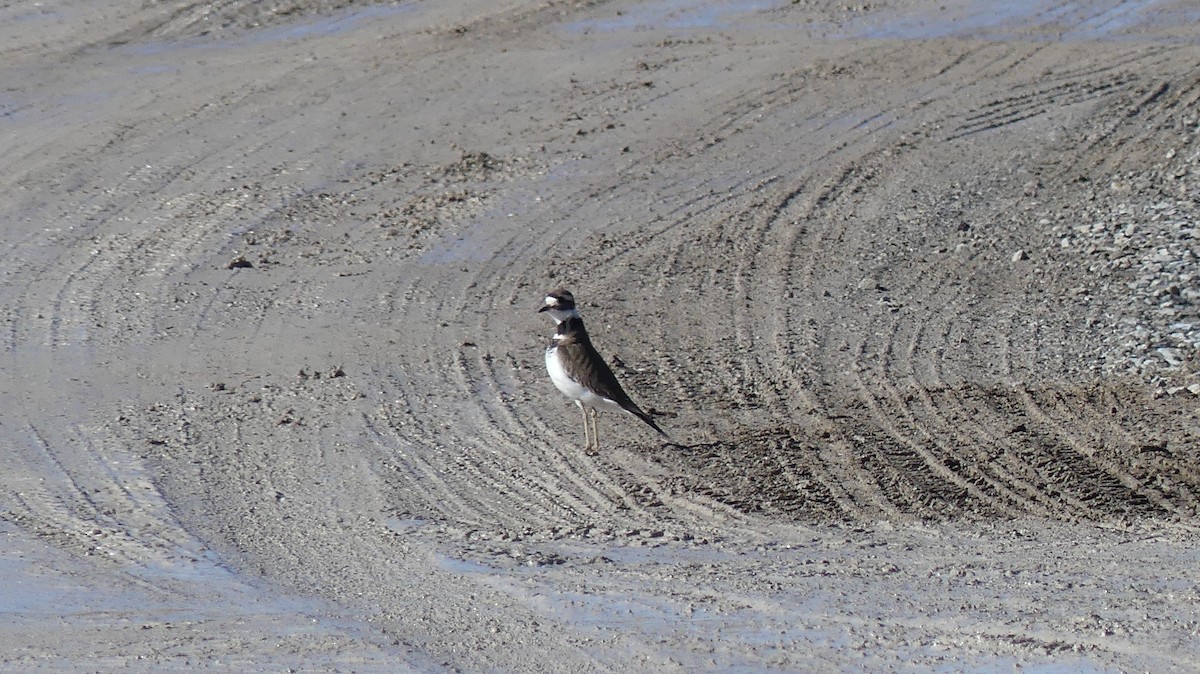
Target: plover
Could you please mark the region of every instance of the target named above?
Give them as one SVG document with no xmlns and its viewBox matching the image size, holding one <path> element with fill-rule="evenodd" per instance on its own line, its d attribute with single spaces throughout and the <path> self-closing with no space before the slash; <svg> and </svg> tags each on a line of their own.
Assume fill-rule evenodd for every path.
<svg viewBox="0 0 1200 674">
<path fill-rule="evenodd" d="M 582 411 L 585 435 L 585 451 L 594 452 L 599 450 L 598 430 L 596 424 L 598 409 L 627 413 L 640 419 L 662 435 L 667 435 L 648 414 L 639 408 L 624 391 L 611 369 L 592 345 L 581 317 L 577 310 L 573 296 L 568 290 L 559 289 L 548 293 L 539 312 L 548 312 L 557 324 L 556 331 L 545 353 L 545 362 L 551 379 L 557 388 L 575 403 Z"/>
</svg>

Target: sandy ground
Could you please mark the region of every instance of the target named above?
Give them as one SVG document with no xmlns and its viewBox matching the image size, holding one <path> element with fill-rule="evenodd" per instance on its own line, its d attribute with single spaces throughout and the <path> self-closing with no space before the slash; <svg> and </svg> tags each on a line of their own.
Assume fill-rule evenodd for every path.
<svg viewBox="0 0 1200 674">
<path fill-rule="evenodd" d="M 1200 668 L 1200 356 L 1200 32 L 1200 14 L 1185 1 L 1068 3 L 741 1 L 293 3 L 62 2 L 0 5 L 0 209 L 5 391 L 0 409 L 0 671 L 891 671 L 1192 672 Z M 601 418 L 605 451 L 585 455 L 577 413 L 548 383 L 541 356 L 552 326 L 535 308 L 554 286 L 572 288 L 597 343 L 632 393 L 671 434 L 666 443 L 632 419 Z"/>
</svg>

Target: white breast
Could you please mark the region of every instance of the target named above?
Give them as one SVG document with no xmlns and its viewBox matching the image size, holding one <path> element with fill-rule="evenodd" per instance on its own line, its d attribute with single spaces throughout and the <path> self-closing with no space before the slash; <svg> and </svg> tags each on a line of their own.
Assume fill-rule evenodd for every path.
<svg viewBox="0 0 1200 674">
<path fill-rule="evenodd" d="M 549 347 L 545 353 L 545 360 L 547 369 L 552 381 L 561 392 L 573 400 L 581 402 L 587 393 L 585 389 L 571 378 L 563 367 L 556 353 L 557 347 Z"/>
</svg>

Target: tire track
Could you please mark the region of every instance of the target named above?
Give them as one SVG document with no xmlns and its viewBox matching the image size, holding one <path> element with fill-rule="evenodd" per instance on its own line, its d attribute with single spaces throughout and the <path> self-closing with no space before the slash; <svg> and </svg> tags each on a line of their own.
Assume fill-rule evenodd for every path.
<svg viewBox="0 0 1200 674">
<path fill-rule="evenodd" d="M 930 448 L 931 462 L 946 469 L 954 482 L 966 486 L 969 494 L 981 503 L 980 510 L 999 513 L 1022 507 L 1025 502 L 1014 489 L 1025 485 L 1013 485 L 1010 476 L 994 470 L 995 466 L 976 459 L 976 453 L 981 449 L 978 443 L 961 433 L 953 418 L 944 423 L 937 409 L 931 405 L 921 408 L 914 405 L 917 401 L 932 402 L 927 389 L 912 375 L 909 364 L 895 359 L 895 340 L 902 321 L 892 321 L 881 346 L 875 367 L 864 371 L 874 376 L 872 384 L 863 386 L 864 391 L 874 390 L 883 393 L 874 399 L 883 417 L 896 420 L 896 428 L 914 445 Z M 910 344 L 915 344 L 915 337 L 925 324 L 913 322 L 914 337 Z M 866 341 L 860 348 L 865 357 Z M 902 290 L 897 295 L 910 296 Z M 926 302 L 918 302 L 925 307 L 930 305 Z"/>
<path fill-rule="evenodd" d="M 948 353 L 949 345 L 917 353 L 919 336 L 929 330 L 948 335 L 950 327 L 938 329 L 939 322 L 910 325 L 912 316 L 889 319 L 889 314 L 873 312 L 863 324 L 886 325 L 884 341 L 876 348 L 873 338 L 843 342 L 819 337 L 809 328 L 796 333 L 790 326 L 805 322 L 790 310 L 782 323 L 765 314 L 768 323 L 785 325 L 774 334 L 791 337 L 772 341 L 779 359 L 795 356 L 794 342 L 807 343 L 819 354 L 838 353 L 844 346 L 863 363 L 880 354 L 882 359 L 845 381 L 857 393 L 871 425 L 858 422 L 859 410 L 820 396 L 815 400 L 825 426 L 844 431 L 842 441 L 851 454 L 874 444 L 875 456 L 843 462 L 846 481 L 863 481 L 853 468 L 858 461 L 868 472 L 881 471 L 872 478 L 888 493 L 887 501 L 912 514 L 936 507 L 989 517 L 1014 510 L 1054 516 L 1121 517 L 1129 504 L 1138 513 L 1138 496 L 1128 493 L 1097 502 L 1098 493 L 1111 492 L 1107 477 L 1093 473 L 1083 481 L 1098 484 L 1101 492 L 1090 491 L 1082 484 L 1074 485 L 1078 496 L 1046 493 L 1040 485 L 1059 482 L 1070 473 L 1045 470 L 1065 455 L 1048 445 L 1032 454 L 987 428 L 1004 426 L 1010 413 L 991 416 L 969 434 L 960 430 L 971 421 L 970 411 L 943 386 L 932 393 L 916 374 L 915 363 L 930 353 Z M 864 201 L 886 174 L 873 160 L 860 157 L 831 179 L 799 219 L 814 251 L 841 245 L 844 230 L 827 230 L 813 240 L 810 228 L 826 211 L 844 211 Z M 993 129 L 1017 122 L 1021 111 L 1048 102 L 1095 100 L 1125 91 L 1136 79 L 1120 71 L 1111 78 L 1082 91 L 1070 81 L 995 103 L 983 112 L 967 118 L 966 124 L 981 124 L 1004 120 Z M 770 230 L 801 190 L 786 196 L 763 226 L 751 226 L 740 238 L 749 240 L 737 280 L 745 279 L 731 299 L 736 306 L 770 306 L 778 291 L 771 280 L 779 272 L 757 268 L 754 251 L 771 248 L 761 233 Z M 909 298 L 908 304 L 928 311 L 939 320 L 950 317 L 954 290 L 932 291 L 940 282 L 918 276 L 903 286 L 889 289 L 890 294 Z M 739 353 L 754 354 L 763 348 L 754 336 L 765 318 L 748 312 L 735 320 L 732 327 Z M 836 368 L 824 376 L 788 375 L 800 387 L 797 408 L 809 407 L 806 391 L 813 381 L 839 381 L 844 373 Z M 766 359 L 743 360 L 743 375 L 733 383 L 741 386 L 749 374 L 769 370 Z M 915 330 L 908 355 L 899 359 L 894 341 L 903 330 Z M 829 287 L 827 279 L 818 279 L 810 262 L 806 280 L 787 284 L 802 287 Z M 1064 368 L 1063 352 L 1057 352 L 1058 361 L 1032 363 L 1030 371 Z M 1004 68 L 1017 72 L 1033 55 L 1025 55 Z M 769 401 L 743 399 L 740 403 L 771 409 Z M 985 340 L 994 343 L 1000 333 L 990 329 Z M 1032 342 L 1054 341 L 1055 337 L 1042 336 Z M 842 499 L 863 504 L 872 498 Z M 797 274 L 794 258 L 787 273 Z M 792 236 L 792 246 L 805 236 Z M 680 247 L 670 257 L 682 257 Z M 967 65 L 965 56 L 954 63 Z M 903 393 L 915 386 L 915 394 Z M 751 210 L 762 210 L 759 202 Z"/>
<path fill-rule="evenodd" d="M 1114 96 L 1120 96 L 1134 89 L 1143 80 L 1134 70 L 1153 69 L 1159 60 L 1157 49 L 1146 52 L 1133 52 L 1101 65 L 1089 65 L 1076 68 L 1069 67 L 1060 71 L 1052 71 L 1035 83 L 1023 83 L 1016 88 L 1016 92 L 1003 98 L 990 100 L 963 115 L 947 136 L 946 140 L 956 140 L 982 132 L 995 130 L 1054 112 L 1058 112 L 1070 106 L 1086 102 L 1103 102 Z M 1036 50 L 1023 57 L 1010 62 L 1004 70 L 1019 75 L 1019 65 L 1033 66 L 1032 60 L 1041 50 Z"/>
<path fill-rule="evenodd" d="M 1193 433 L 1168 400 L 1143 413 L 1127 382 L 1077 381 L 1086 331 L 1106 314 L 1083 297 L 1065 302 L 1053 289 L 1080 274 L 1053 238 L 1055 193 L 1078 202 L 1097 190 L 1059 178 L 1103 179 L 1104 166 L 1133 166 L 1141 153 L 1198 99 L 1177 48 L 1097 44 L 1021 44 L 959 40 L 838 42 L 794 17 L 847 18 L 851 9 L 773 8 L 770 17 L 807 38 L 781 50 L 779 32 L 690 26 L 689 37 L 561 35 L 570 20 L 610 13 L 611 7 L 553 2 L 519 8 L 407 7 L 412 22 L 379 20 L 350 38 L 289 39 L 237 54 L 249 43 L 279 36 L 235 28 L 274 10 L 228 2 L 144 10 L 130 48 L 86 53 L 108 64 L 115 99 L 43 162 L 31 144 L 15 143 L 22 165 L 10 184 L 46 190 L 13 208 L 33 224 L 66 213 L 55 231 L 13 229 L 3 287 L 15 296 L 4 331 L 13 373 L 43 391 L 0 425 L 9 441 L 41 433 L 10 465 L 44 467 L 50 485 L 14 478 L 21 495 L 4 517 L 138 565 L 219 556 L 245 575 L 343 603 L 407 648 L 409 638 L 445 667 L 481 671 L 509 666 L 516 643 L 529 670 L 551 660 L 580 670 L 789 667 L 786 649 L 830 610 L 845 616 L 876 604 L 845 594 L 915 584 L 914 594 L 951 590 L 934 606 L 949 610 L 983 580 L 1014 590 L 1023 581 L 978 575 L 978 566 L 924 572 L 926 551 L 887 550 L 889 566 L 872 566 L 865 545 L 913 543 L 919 526 L 891 536 L 874 523 L 956 520 L 988 536 L 1017 518 L 1132 524 L 1145 520 L 1191 522 L 1199 499 Z M 539 357 L 549 326 L 532 312 L 542 293 L 561 282 L 577 289 L 598 342 L 639 401 L 662 412 L 670 443 L 605 418 L 606 452 L 592 458 L 578 451 L 576 411 L 546 383 Z M 160 66 L 136 54 L 150 42 L 195 32 L 206 15 L 235 39 L 190 35 L 176 72 L 129 86 L 130 70 Z M 855 616 L 850 649 L 913 646 L 909 624 L 892 641 Z M 1078 626 L 1061 619 L 1038 644 L 994 638 L 1023 657 Z M 248 73 L 199 93 L 179 84 L 227 67 Z M 1026 544 L 955 544 L 957 560 Z M 709 625 L 730 631 L 703 645 L 678 626 Z M 777 611 L 812 588 L 814 605 Z M 762 643 L 760 614 L 782 629 Z M 847 568 L 822 570 L 809 562 L 841 558 Z M 1046 150 L 1085 139 L 1073 153 Z"/>
<path fill-rule="evenodd" d="M 1086 513 L 1086 507 L 1079 501 L 1048 494 L 1043 487 L 1045 480 L 1031 469 L 1028 462 L 1014 459 L 1019 453 L 1019 446 L 1009 441 L 1012 429 L 1021 427 L 1020 411 L 1011 406 L 998 414 L 991 413 L 998 408 L 986 397 L 979 397 L 977 384 L 951 386 L 943 378 L 941 372 L 950 337 L 953 324 L 944 320 L 937 331 L 941 338 L 927 349 L 931 356 L 923 362 L 930 368 L 929 379 L 925 380 L 914 370 L 923 337 L 937 324 L 925 323 L 916 330 L 906 350 L 907 369 L 914 382 L 929 381 L 915 386 L 914 396 L 924 409 L 914 414 L 934 429 L 930 432 L 942 434 L 962 450 L 964 463 L 977 465 L 978 469 L 990 475 L 1010 499 L 1010 507 L 1042 516 L 1053 517 L 1065 507 Z M 937 317 L 962 316 L 961 312 L 947 311 L 957 302 L 952 296 L 939 306 Z M 957 341 L 959 345 L 968 340 L 961 336 Z"/>
</svg>

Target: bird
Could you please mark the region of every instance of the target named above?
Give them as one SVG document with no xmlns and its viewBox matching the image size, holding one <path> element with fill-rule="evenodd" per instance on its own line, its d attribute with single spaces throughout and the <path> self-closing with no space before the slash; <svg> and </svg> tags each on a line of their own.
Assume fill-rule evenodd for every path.
<svg viewBox="0 0 1200 674">
<path fill-rule="evenodd" d="M 596 418 L 599 410 L 622 412 L 638 418 L 663 436 L 668 436 L 627 394 L 608 365 L 592 344 L 571 292 L 564 289 L 555 289 L 546 295 L 538 313 L 548 312 L 556 324 L 556 330 L 545 352 L 546 367 L 554 385 L 577 405 L 582 412 L 585 436 L 585 452 L 594 453 L 600 451 Z"/>
</svg>

